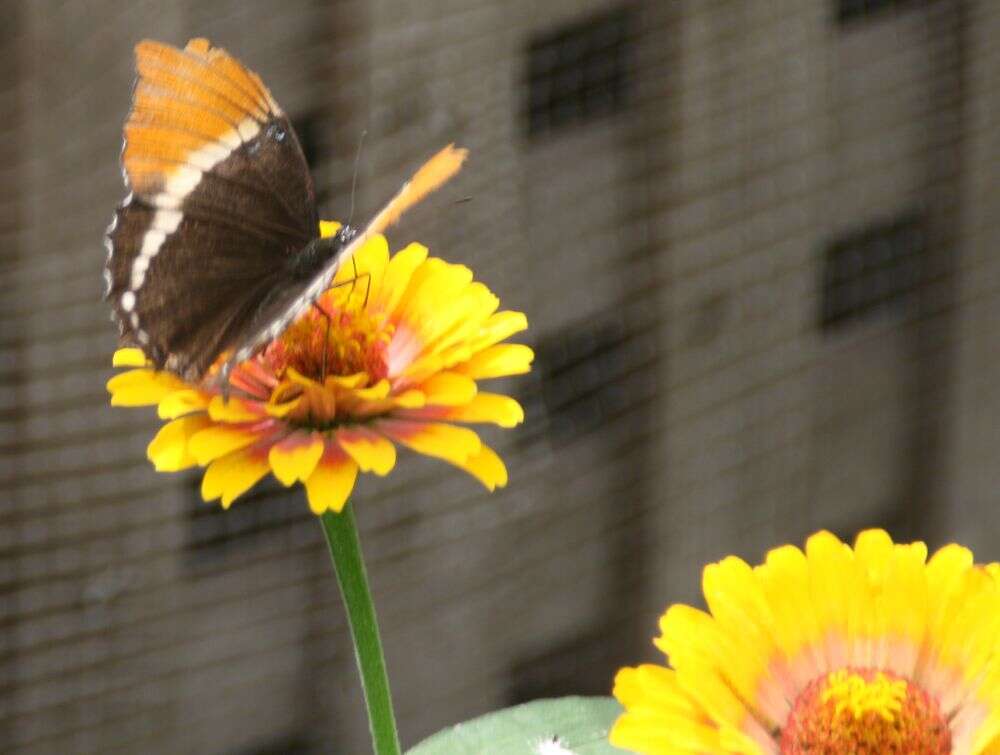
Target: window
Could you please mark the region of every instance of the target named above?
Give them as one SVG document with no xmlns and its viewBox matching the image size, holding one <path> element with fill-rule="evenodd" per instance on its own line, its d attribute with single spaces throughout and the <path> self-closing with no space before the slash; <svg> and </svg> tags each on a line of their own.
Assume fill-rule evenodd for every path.
<svg viewBox="0 0 1000 755">
<path fill-rule="evenodd" d="M 902 9 L 906 6 L 917 4 L 911 0 L 837 0 L 836 5 L 837 20 L 841 24 L 851 23 L 875 15 L 882 16 L 884 13 Z"/>
<path fill-rule="evenodd" d="M 527 132 L 529 137 L 535 137 L 582 122 L 618 112 L 624 107 L 628 89 L 631 13 L 627 7 L 583 20 L 536 38 L 529 43 L 527 69 Z"/>
<path fill-rule="evenodd" d="M 295 523 L 304 521 L 312 517 L 305 503 L 302 490 L 297 486 L 288 490 L 269 477 L 243 496 L 227 511 L 216 501 L 206 502 L 201 498 L 200 489 L 202 473 L 191 476 L 187 482 L 187 517 L 188 525 L 187 552 L 192 566 L 211 563 L 223 558 L 235 548 L 244 548 L 286 530 Z"/>
<path fill-rule="evenodd" d="M 633 403 L 647 396 L 651 386 L 641 384 L 650 378 L 648 372 L 641 369 L 649 358 L 641 338 L 635 338 L 619 314 L 611 313 L 596 316 L 584 322 L 579 322 L 547 336 L 536 344 L 536 383 L 530 395 L 523 395 L 528 416 L 545 417 L 548 441 L 557 446 L 570 443 L 631 408 Z"/>
<path fill-rule="evenodd" d="M 917 214 L 910 214 L 886 223 L 875 225 L 846 235 L 830 244 L 824 252 L 820 324 L 823 330 L 832 330 L 850 322 L 868 318 L 877 313 L 898 307 L 921 281 L 923 260 L 926 242 L 922 219 Z"/>
</svg>

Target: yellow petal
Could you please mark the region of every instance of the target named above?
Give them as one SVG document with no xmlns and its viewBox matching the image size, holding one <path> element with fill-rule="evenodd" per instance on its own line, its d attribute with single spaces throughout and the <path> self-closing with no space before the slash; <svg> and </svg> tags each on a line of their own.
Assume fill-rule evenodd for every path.
<svg viewBox="0 0 1000 755">
<path fill-rule="evenodd" d="M 386 438 L 364 427 L 349 427 L 338 430 L 335 435 L 337 441 L 343 450 L 347 452 L 358 465 L 361 471 L 374 473 L 381 476 L 386 475 L 396 464 L 396 453 L 395 446 Z"/>
<path fill-rule="evenodd" d="M 466 404 L 474 398 L 477 392 L 477 387 L 475 381 L 469 377 L 453 372 L 441 372 L 432 376 L 420 386 L 426 397 L 426 403 L 430 405 L 453 406 Z"/>
<path fill-rule="evenodd" d="M 194 466 L 197 462 L 188 449 L 188 443 L 191 436 L 208 426 L 211 422 L 205 415 L 199 415 L 190 417 L 182 417 L 166 424 L 160 429 L 147 448 L 147 456 L 153 464 L 156 471 L 165 472 L 179 471 Z"/>
<path fill-rule="evenodd" d="M 473 282 L 465 287 L 460 296 L 456 296 L 452 305 L 447 307 L 441 307 L 441 316 L 433 319 L 438 321 L 434 330 L 425 330 L 425 337 L 428 341 L 428 350 L 439 352 L 447 351 L 459 345 L 466 346 L 479 335 L 499 306 L 499 298 L 480 282 Z"/>
<path fill-rule="evenodd" d="M 518 332 L 525 330 L 528 326 L 527 318 L 523 313 L 514 311 L 501 311 L 492 315 L 481 331 L 476 344 L 478 350 L 484 349 L 505 339 Z"/>
<path fill-rule="evenodd" d="M 111 406 L 136 406 L 155 405 L 172 392 L 189 388 L 188 384 L 170 373 L 148 369 L 135 369 L 114 376 L 108 381 L 106 386 L 111 395 Z"/>
<path fill-rule="evenodd" d="M 360 302 L 371 302 L 382 289 L 385 276 L 390 258 L 388 243 L 385 241 L 385 237 L 380 234 L 376 238 L 382 243 L 368 243 L 360 251 L 358 262 L 359 274 L 361 278 L 358 289 L 368 298 Z"/>
<path fill-rule="evenodd" d="M 206 470 L 202 481 L 201 492 L 204 500 L 209 501 L 220 498 L 223 507 L 228 508 L 237 497 L 248 490 L 262 478 L 269 470 L 267 455 L 258 449 L 242 449 L 212 461 Z"/>
<path fill-rule="evenodd" d="M 247 446 L 259 439 L 260 433 L 254 431 L 245 425 L 225 425 L 213 424 L 194 435 L 188 443 L 189 451 L 201 466 Z"/>
<path fill-rule="evenodd" d="M 448 461 L 462 467 L 472 457 L 480 452 L 481 442 L 477 434 L 470 429 L 442 423 L 416 422 L 383 419 L 376 421 L 373 426 L 378 431 L 419 453 Z"/>
<path fill-rule="evenodd" d="M 360 303 L 367 294 L 369 302 L 375 290 L 373 277 L 381 278 L 389 258 L 389 252 L 387 240 L 383 235 L 377 234 L 370 237 L 362 247 L 355 252 L 353 263 L 348 261 L 339 268 L 333 282 L 333 286 L 340 288 L 348 287 L 356 282 L 353 293 L 360 293 L 361 297 L 356 301 Z"/>
<path fill-rule="evenodd" d="M 358 471 L 358 465 L 338 448 L 334 451 L 328 451 L 305 483 L 307 497 L 311 511 L 316 515 L 320 515 L 329 510 L 338 513 L 342 510 L 354 486 Z"/>
<path fill-rule="evenodd" d="M 404 295 L 393 310 L 393 318 L 399 322 L 408 324 L 422 344 L 426 344 L 456 319 L 455 307 L 459 306 L 463 312 L 465 300 L 462 290 L 470 284 L 473 275 L 469 267 L 447 263 L 437 258 L 430 258 L 415 270 Z"/>
<path fill-rule="evenodd" d="M 374 292 L 368 308 L 373 311 L 393 312 L 405 293 L 414 271 L 426 260 L 428 252 L 427 248 L 417 243 L 411 243 L 407 247 L 393 255 L 386 268 L 384 279 L 380 291 Z"/>
<path fill-rule="evenodd" d="M 382 379 L 375 384 L 367 388 L 358 388 L 353 391 L 353 395 L 357 398 L 364 401 L 378 400 L 386 398 L 389 394 L 391 389 L 391 385 L 388 380 Z"/>
<path fill-rule="evenodd" d="M 114 367 L 147 367 L 148 361 L 141 349 L 135 348 L 120 348 L 114 352 L 112 363 Z"/>
<path fill-rule="evenodd" d="M 454 421 L 484 423 L 492 423 L 505 428 L 512 428 L 524 421 L 524 411 L 520 404 L 512 398 L 499 394 L 480 392 L 467 405 L 450 408 L 447 414 L 447 418 Z"/>
<path fill-rule="evenodd" d="M 508 481 L 508 475 L 504 463 L 494 451 L 486 445 L 482 445 L 479 452 L 471 457 L 460 467 L 477 479 L 491 492 L 498 487 L 505 487 Z"/>
<path fill-rule="evenodd" d="M 426 396 L 421 390 L 411 389 L 404 392 L 393 398 L 395 405 L 402 408 L 411 409 L 416 409 L 424 406 L 426 402 Z"/>
<path fill-rule="evenodd" d="M 199 390 L 193 389 L 184 389 L 169 394 L 160 401 L 157 409 L 159 417 L 163 419 L 173 419 L 188 414 L 205 409 L 209 401 L 208 396 Z"/>
<path fill-rule="evenodd" d="M 466 342 L 475 337 L 499 305 L 499 299 L 482 283 L 472 281 L 472 271 L 463 266 L 444 266 L 440 273 L 420 284 L 415 282 L 410 288 L 416 292 L 397 307 L 396 315 L 400 323 L 407 322 L 418 336 L 424 352 L 441 352 L 458 343 Z M 431 259 L 423 267 L 431 267 Z"/>
<path fill-rule="evenodd" d="M 270 447 L 268 459 L 275 477 L 286 487 L 298 481 L 305 482 L 313 472 L 324 451 L 324 441 L 318 433 L 307 434 L 303 432 L 296 432 Z"/>
<path fill-rule="evenodd" d="M 328 376 L 324 384 L 329 389 L 337 388 L 352 389 L 361 387 L 370 377 L 365 371 L 346 376 Z"/>
<path fill-rule="evenodd" d="M 869 529 L 859 533 L 856 539 L 855 552 L 860 562 L 865 564 L 872 576 L 880 581 L 893 550 L 893 544 L 891 538 L 886 531 L 879 529 Z"/>
<path fill-rule="evenodd" d="M 214 421 L 229 423 L 252 422 L 261 419 L 264 413 L 259 403 L 246 401 L 232 396 L 227 400 L 217 395 L 212 398 L 208 406 L 208 414 Z"/>
<path fill-rule="evenodd" d="M 270 417 L 280 419 L 285 417 L 295 410 L 299 408 L 300 403 L 304 400 L 301 395 L 292 400 L 284 403 L 275 404 L 269 403 L 264 405 L 265 412 Z"/>
<path fill-rule="evenodd" d="M 520 344 L 496 344 L 474 355 L 467 361 L 455 369 L 474 379 L 488 379 L 528 373 L 534 358 L 534 352 L 527 346 Z"/>
<path fill-rule="evenodd" d="M 342 227 L 341 223 L 334 221 L 319 220 L 319 232 L 321 238 L 328 238 L 334 236 Z"/>
</svg>

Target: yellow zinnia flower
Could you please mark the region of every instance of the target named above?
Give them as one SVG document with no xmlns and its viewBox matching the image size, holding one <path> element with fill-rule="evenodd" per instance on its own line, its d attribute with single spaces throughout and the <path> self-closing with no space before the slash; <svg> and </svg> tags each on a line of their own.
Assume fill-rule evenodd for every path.
<svg viewBox="0 0 1000 755">
<path fill-rule="evenodd" d="M 733 556 L 705 568 L 702 585 L 709 613 L 683 605 L 672 605 L 660 620 L 661 635 L 654 643 L 668 656 L 670 667 L 649 664 L 619 671 L 613 692 L 626 709 L 610 733 L 611 744 L 641 753 L 687 753 L 911 755 L 1000 753 L 1000 565 L 975 566 L 970 550 L 953 544 L 940 549 L 928 560 L 924 543 L 894 544 L 884 530 L 862 531 L 853 549 L 826 531 L 809 537 L 804 551 L 789 545 L 770 551 L 763 565 L 752 567 Z"/>
<path fill-rule="evenodd" d="M 500 458 L 472 430 L 451 423 L 482 422 L 509 428 L 523 421 L 523 410 L 513 398 L 479 391 L 476 381 L 528 372 L 534 354 L 527 346 L 500 342 L 528 326 L 523 313 L 496 310 L 500 301 L 463 266 L 428 257 L 427 248 L 414 243 L 390 257 L 385 237 L 376 234 L 356 253 L 353 265 L 344 265 L 318 303 L 258 355 L 236 367 L 231 376 L 232 395 L 226 401 L 215 382 L 216 366 L 201 384 L 190 384 L 170 372 L 152 370 L 140 349 L 119 349 L 114 366 L 139 368 L 115 375 L 108 383 L 112 406 L 157 405 L 160 418 L 168 420 L 148 446 L 148 456 L 158 471 L 176 471 L 198 465 L 207 467 L 200 487 L 205 500 L 220 499 L 225 508 L 270 471 L 286 486 L 303 481 L 312 512 L 341 511 L 360 471 L 386 475 L 396 463 L 395 443 L 454 464 L 477 478 L 490 490 L 506 484 L 508 474 Z M 321 222 L 322 236 L 335 234 L 340 224 Z"/>
</svg>

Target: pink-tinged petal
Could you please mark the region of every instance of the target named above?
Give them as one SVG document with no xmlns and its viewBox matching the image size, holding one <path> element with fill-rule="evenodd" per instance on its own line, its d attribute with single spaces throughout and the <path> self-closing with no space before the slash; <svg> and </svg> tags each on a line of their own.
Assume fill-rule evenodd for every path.
<svg viewBox="0 0 1000 755">
<path fill-rule="evenodd" d="M 255 485 L 270 470 L 266 450 L 260 446 L 244 448 L 214 460 L 205 471 L 201 487 L 202 498 L 208 501 L 221 498 L 222 508 L 228 508 L 235 499 Z"/>
<path fill-rule="evenodd" d="M 445 364 L 441 354 L 432 353 L 421 355 L 409 361 L 400 359 L 398 372 L 392 373 L 390 364 L 390 378 L 394 378 L 394 385 L 398 387 L 409 387 L 420 384 L 439 371 L 445 369 Z"/>
<path fill-rule="evenodd" d="M 327 511 L 338 513 L 342 510 L 354 486 L 358 472 L 358 466 L 342 449 L 329 443 L 322 458 L 305 484 L 308 502 L 311 510 L 315 515 L 320 515 Z"/>
<path fill-rule="evenodd" d="M 165 472 L 179 471 L 195 465 L 197 461 L 188 449 L 189 441 L 194 434 L 209 426 L 210 420 L 205 414 L 176 419 L 162 426 L 147 448 L 147 456 L 153 464 L 156 471 Z"/>
<path fill-rule="evenodd" d="M 496 344 L 474 355 L 463 364 L 456 367 L 456 371 L 460 372 L 474 379 L 488 379 L 528 373 L 534 358 L 534 352 L 527 346 L 520 344 Z"/>
<path fill-rule="evenodd" d="M 266 400 L 272 390 L 278 383 L 277 378 L 255 359 L 240 364 L 230 376 L 230 384 L 234 387 L 247 393 L 255 399 Z"/>
<path fill-rule="evenodd" d="M 261 403 L 232 397 L 227 400 L 217 395 L 212 398 L 208 406 L 208 414 L 215 422 L 232 423 L 255 422 L 267 415 Z"/>
<path fill-rule="evenodd" d="M 394 255 L 388 263 L 381 288 L 378 292 L 374 292 L 367 309 L 374 312 L 380 312 L 393 313 L 406 291 L 415 270 L 426 260 L 428 253 L 427 247 L 416 243 L 412 243 Z"/>
<path fill-rule="evenodd" d="M 424 345 L 416 331 L 404 323 L 399 323 L 387 347 L 386 354 L 387 373 L 390 378 L 405 374 L 421 354 Z"/>
<path fill-rule="evenodd" d="M 469 459 L 480 452 L 481 442 L 478 435 L 472 430 L 443 423 L 428 423 L 399 420 L 381 419 L 372 424 L 375 430 L 419 453 L 448 461 L 458 466 L 463 466 Z"/>
<path fill-rule="evenodd" d="M 478 454 L 472 456 L 460 467 L 478 480 L 492 493 L 497 487 L 505 487 L 508 481 L 508 474 L 504 463 L 494 451 L 486 445 L 482 445 Z"/>
<path fill-rule="evenodd" d="M 304 482 L 310 477 L 323 454 L 325 445 L 322 437 L 318 432 L 309 433 L 297 431 L 271 446 L 268 459 L 275 477 L 287 487 L 298 481 Z"/>
<path fill-rule="evenodd" d="M 360 426 L 342 428 L 336 431 L 335 436 L 338 443 L 358 465 L 361 471 L 374 473 L 381 476 L 386 475 L 394 466 L 396 462 L 396 453 L 395 446 L 385 437 L 367 428 Z"/>
<path fill-rule="evenodd" d="M 112 394 L 111 406 L 137 406 L 156 405 L 169 394 L 190 387 L 184 381 L 170 373 L 146 369 L 135 369 L 113 376 L 106 384 L 107 390 Z"/>
<path fill-rule="evenodd" d="M 158 415 L 161 419 L 174 419 L 195 412 L 204 410 L 209 402 L 209 397 L 201 391 L 192 388 L 173 392 L 160 401 L 157 409 Z"/>
<path fill-rule="evenodd" d="M 269 427 L 259 425 L 212 425 L 195 434 L 188 443 L 189 451 L 199 464 L 203 466 L 214 460 L 228 455 L 235 451 L 247 447 L 259 439 Z"/>
<path fill-rule="evenodd" d="M 426 397 L 426 403 L 433 405 L 454 406 L 466 404 L 474 398 L 478 390 L 475 381 L 468 377 L 454 372 L 440 372 L 423 382 L 420 388 Z"/>
<path fill-rule="evenodd" d="M 112 363 L 114 367 L 147 367 L 148 361 L 141 349 L 135 348 L 120 348 L 114 352 Z"/>
</svg>

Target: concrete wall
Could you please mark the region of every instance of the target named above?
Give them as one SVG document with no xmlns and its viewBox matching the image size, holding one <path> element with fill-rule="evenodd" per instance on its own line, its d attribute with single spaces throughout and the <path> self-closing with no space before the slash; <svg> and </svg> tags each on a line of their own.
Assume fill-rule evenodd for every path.
<svg viewBox="0 0 1000 755">
<path fill-rule="evenodd" d="M 325 216 L 344 219 L 362 131 L 355 218 L 367 217 L 423 158 L 449 140 L 473 149 L 467 170 L 389 234 L 394 247 L 418 238 L 448 260 L 467 262 L 508 307 L 527 311 L 540 363 L 532 376 L 505 384 L 529 409 L 524 428 L 485 434 L 509 463 L 511 486 L 492 496 L 437 462 L 406 454 L 387 480 L 363 479 L 354 493 L 406 744 L 447 724 L 530 696 L 607 691 L 616 665 L 650 656 L 656 615 L 669 601 L 696 599 L 703 562 L 734 552 L 758 560 L 766 548 L 826 526 L 848 536 L 862 526 L 887 525 L 898 537 L 965 538 L 995 560 L 993 373 L 998 368 L 989 317 L 998 304 L 993 259 L 996 67 L 991 45 L 1000 17 L 987 2 L 917 3 L 839 27 L 827 2 L 635 2 L 630 106 L 627 112 L 531 139 L 523 123 L 525 52 L 532 38 L 617 4 L 603 0 L 530 2 L 218 0 L 211 3 L 21 3 L 2 39 L 3 86 L 17 104 L 0 127 L 0 224 L 3 240 L 3 464 L 0 566 L 0 746 L 16 752 L 365 752 L 367 735 L 349 641 L 317 527 L 297 493 L 265 492 L 218 519 L 195 519 L 191 478 L 154 474 L 143 454 L 156 422 L 150 413 L 108 409 L 104 387 L 115 336 L 99 297 L 103 230 L 122 192 L 117 158 L 136 39 L 209 36 L 258 70 L 289 114 L 312 124 Z M 841 235 L 915 208 L 928 223 L 927 283 L 901 305 L 833 333 L 818 328 L 822 251 Z M 244 529 L 220 548 L 198 539 Z"/>
</svg>

